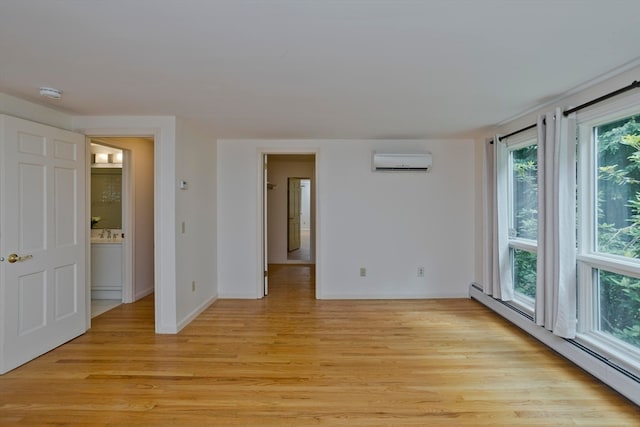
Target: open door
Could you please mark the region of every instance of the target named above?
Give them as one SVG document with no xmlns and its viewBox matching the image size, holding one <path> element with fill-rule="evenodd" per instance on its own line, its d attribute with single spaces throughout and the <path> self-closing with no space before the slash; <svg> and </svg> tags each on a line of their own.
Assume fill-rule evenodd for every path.
<svg viewBox="0 0 640 427">
<path fill-rule="evenodd" d="M 86 332 L 86 288 L 85 267 L 86 231 L 89 226 L 85 213 L 85 139 L 82 135 L 7 116 L 0 116 L 0 129 L 2 161 L 0 176 L 0 324 L 0 373 L 4 373 Z"/>
<path fill-rule="evenodd" d="M 288 240 L 288 251 L 290 252 L 300 248 L 301 200 L 301 178 L 288 178 L 288 234 L 287 232 Z"/>
<path fill-rule="evenodd" d="M 264 296 L 268 296 L 268 235 L 267 231 L 268 227 L 267 204 L 268 176 L 268 155 L 263 153 L 263 178 L 262 195 L 263 207 L 262 211 L 263 215 L 263 266 Z"/>
</svg>

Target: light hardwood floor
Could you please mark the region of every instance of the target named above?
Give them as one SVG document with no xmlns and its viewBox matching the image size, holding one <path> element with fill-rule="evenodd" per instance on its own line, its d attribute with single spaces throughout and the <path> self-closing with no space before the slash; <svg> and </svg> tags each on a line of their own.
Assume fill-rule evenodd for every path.
<svg viewBox="0 0 640 427">
<path fill-rule="evenodd" d="M 219 300 L 177 335 L 154 335 L 152 296 L 136 304 L 122 305 L 94 319 L 93 329 L 77 339 L 5 375 L 0 378 L 0 425 L 72 425 L 309 426 L 640 426 L 640 409 L 473 300 L 333 301 L 313 300 L 312 266 L 273 266 L 270 296 L 262 300 Z"/>
</svg>

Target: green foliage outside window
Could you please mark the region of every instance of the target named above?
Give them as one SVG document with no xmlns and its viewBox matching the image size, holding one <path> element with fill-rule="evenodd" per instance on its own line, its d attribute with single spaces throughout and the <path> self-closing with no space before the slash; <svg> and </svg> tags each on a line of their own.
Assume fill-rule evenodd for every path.
<svg viewBox="0 0 640 427">
<path fill-rule="evenodd" d="M 597 252 L 636 259 L 640 259 L 640 114 L 596 127 L 598 165 L 597 170 L 597 236 L 595 244 Z M 599 330 L 640 348 L 640 279 L 604 271 L 597 269 L 598 297 L 598 316 Z M 513 224 L 512 237 L 537 240 L 537 146 L 533 145 L 512 151 L 513 213 Z M 535 298 L 536 254 L 518 250 L 513 250 L 514 287 L 517 292 Z"/>
<path fill-rule="evenodd" d="M 626 276 L 599 270 L 599 292 L 600 304 L 599 327 L 601 331 L 611 334 L 617 338 L 636 346 L 640 346 L 640 304 L 639 300 L 640 292 L 640 280 Z"/>
<path fill-rule="evenodd" d="M 537 145 L 531 145 L 511 151 L 512 179 L 513 229 L 510 234 L 514 237 L 524 239 L 537 240 L 537 199 L 538 195 L 537 172 Z M 514 291 L 533 299 L 536 293 L 536 253 L 529 252 L 522 250 L 512 250 Z"/>
<path fill-rule="evenodd" d="M 538 194 L 537 171 L 537 145 L 531 145 L 512 151 L 513 187 L 513 224 L 515 237 L 533 240 L 537 240 L 537 202 Z"/>
<path fill-rule="evenodd" d="M 514 250 L 513 257 L 514 265 L 513 269 L 514 279 L 514 290 L 519 293 L 535 300 L 536 290 L 536 265 L 537 257 L 536 253 L 519 250 Z"/>
<path fill-rule="evenodd" d="M 600 126 L 596 128 L 598 164 L 598 196 L 597 213 L 598 221 L 596 247 L 598 252 L 631 258 L 640 259 L 640 114 L 625 119 Z M 604 271 L 599 271 L 599 318 L 601 330 L 640 348 L 640 280 Z"/>
</svg>

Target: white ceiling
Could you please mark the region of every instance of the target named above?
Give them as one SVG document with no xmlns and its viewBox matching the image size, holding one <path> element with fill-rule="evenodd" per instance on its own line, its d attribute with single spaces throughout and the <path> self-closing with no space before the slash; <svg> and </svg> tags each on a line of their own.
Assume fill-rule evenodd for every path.
<svg viewBox="0 0 640 427">
<path fill-rule="evenodd" d="M 215 136 L 227 138 L 421 138 L 458 136 L 505 120 L 640 57 L 640 1 L 636 0 L 135 0 L 84 1 L 72 0 L 0 0 L 0 91 L 78 115 L 173 115 L 197 121 L 211 128 Z M 45 101 L 37 95 L 39 86 L 51 86 L 64 91 L 62 101 Z"/>
</svg>

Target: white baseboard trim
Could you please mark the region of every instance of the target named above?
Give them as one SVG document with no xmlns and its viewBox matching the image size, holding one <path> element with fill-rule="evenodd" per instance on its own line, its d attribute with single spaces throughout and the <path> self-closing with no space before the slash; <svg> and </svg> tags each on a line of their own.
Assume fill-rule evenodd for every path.
<svg viewBox="0 0 640 427">
<path fill-rule="evenodd" d="M 391 300 L 406 299 L 459 299 L 468 297 L 467 293 L 460 294 L 456 293 L 436 294 L 420 294 L 378 293 L 347 294 L 343 293 L 324 293 L 317 299 L 336 300 L 376 300 L 387 299 Z"/>
<path fill-rule="evenodd" d="M 253 300 L 257 299 L 261 299 L 262 297 L 255 294 L 240 293 L 236 293 L 230 292 L 232 293 L 220 293 L 218 296 L 219 299 L 253 299 Z"/>
<path fill-rule="evenodd" d="M 134 298 L 134 302 L 139 300 L 153 293 L 154 291 L 154 287 L 152 286 L 135 293 Z"/>
<path fill-rule="evenodd" d="M 179 322 L 177 323 L 176 328 L 176 333 L 183 329 L 187 325 L 192 321 L 218 299 L 218 295 L 216 294 L 210 298 L 205 301 L 197 307 L 190 313 L 186 316 Z"/>
<path fill-rule="evenodd" d="M 475 284 L 470 284 L 469 289 L 469 297 L 481 303 L 511 322 L 550 348 L 603 382 L 636 404 L 640 406 L 640 383 L 614 367 L 577 346 L 570 341 L 557 336 L 537 325 L 533 321 L 497 300 L 483 293 Z"/>
<path fill-rule="evenodd" d="M 122 292 L 121 288 L 112 290 L 108 289 L 91 289 L 91 299 L 102 300 L 122 300 Z"/>
</svg>

